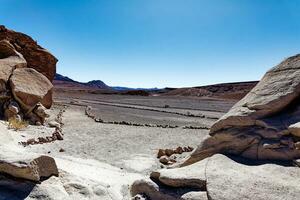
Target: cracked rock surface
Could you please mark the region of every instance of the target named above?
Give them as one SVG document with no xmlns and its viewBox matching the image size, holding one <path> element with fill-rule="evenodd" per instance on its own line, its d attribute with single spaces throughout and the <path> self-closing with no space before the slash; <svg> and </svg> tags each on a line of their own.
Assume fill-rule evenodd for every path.
<svg viewBox="0 0 300 200">
<path fill-rule="evenodd" d="M 211 127 L 209 137 L 201 143 L 191 156 L 181 163 L 180 166 L 185 166 L 203 159 L 217 153 L 240 155 L 240 156 L 256 160 L 291 160 L 300 158 L 300 151 L 298 145 L 300 140 L 299 133 L 300 112 L 300 55 L 295 55 L 285 60 L 267 72 L 258 84 L 241 100 L 237 103 L 221 118 Z"/>
</svg>

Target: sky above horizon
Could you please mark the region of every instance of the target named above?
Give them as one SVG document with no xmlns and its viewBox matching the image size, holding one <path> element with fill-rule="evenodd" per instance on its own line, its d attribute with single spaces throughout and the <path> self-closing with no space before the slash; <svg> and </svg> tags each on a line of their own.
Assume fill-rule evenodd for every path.
<svg viewBox="0 0 300 200">
<path fill-rule="evenodd" d="M 260 79 L 267 70 L 277 64 L 283 59 L 300 52 L 300 0 L 165 0 L 63 0 L 40 1 L 36 0 L 0 0 L 0 23 L 11 29 L 28 34 L 42 46 L 47 49 L 58 58 L 57 72 L 79 81 L 100 80 L 111 86 L 144 87 L 181 87 L 196 86 L 219 83 L 256 80 Z"/>
</svg>

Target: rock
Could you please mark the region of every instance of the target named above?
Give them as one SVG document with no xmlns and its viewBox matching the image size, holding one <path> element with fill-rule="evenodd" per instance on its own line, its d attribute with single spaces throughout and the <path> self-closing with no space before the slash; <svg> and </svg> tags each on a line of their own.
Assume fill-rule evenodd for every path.
<svg viewBox="0 0 300 200">
<path fill-rule="evenodd" d="M 50 115 L 47 113 L 46 109 L 42 104 L 38 103 L 34 109 L 33 112 L 40 118 L 40 122 L 43 124 L 44 124 L 46 117 L 47 119 Z"/>
<path fill-rule="evenodd" d="M 4 26 L 0 26 L 0 41 L 5 40 L 9 42 L 14 48 L 14 49 L 24 57 L 27 63 L 27 66 L 36 70 L 41 73 L 45 76 L 52 82 L 54 78 L 56 71 L 56 67 L 57 59 L 50 53 L 37 44 L 37 42 L 35 41 L 30 37 L 22 33 L 21 33 L 6 29 Z"/>
<path fill-rule="evenodd" d="M 15 101 L 10 101 L 9 106 L 8 104 L 8 109 L 15 114 L 18 114 L 20 112 L 20 108 L 17 102 Z"/>
<path fill-rule="evenodd" d="M 160 191 L 160 189 L 158 185 L 152 181 L 147 179 L 145 180 L 141 180 L 135 181 L 132 185 L 130 189 L 131 196 L 144 195 L 148 197 L 149 199 L 158 200 L 177 200 L 179 199 L 175 196 L 171 194 L 171 195 L 168 194 L 163 191 Z"/>
<path fill-rule="evenodd" d="M 47 123 L 49 124 L 48 125 L 51 127 L 61 128 L 59 127 L 61 127 L 60 123 L 59 123 L 55 121 L 51 121 Z"/>
<path fill-rule="evenodd" d="M 298 123 L 293 124 L 288 127 L 288 129 L 292 135 L 299 137 L 300 137 L 300 122 L 296 122 Z"/>
<path fill-rule="evenodd" d="M 240 164 L 222 155 L 218 154 L 210 158 L 206 168 L 207 184 L 207 193 L 210 200 L 217 200 L 221 199 L 226 200 L 250 199 L 261 200 L 268 200 L 266 199 L 279 200 L 285 199 L 294 200 L 299 199 L 300 192 L 299 183 L 300 185 L 300 180 L 295 177 L 300 177 L 300 169 L 293 167 L 286 167 L 273 164 L 268 164 L 255 166 L 251 166 Z M 223 169 L 219 169 L 221 165 Z"/>
<path fill-rule="evenodd" d="M 61 132 L 57 130 L 54 132 L 52 137 L 58 140 L 63 140 L 63 136 Z"/>
<path fill-rule="evenodd" d="M 168 164 L 169 160 L 167 156 L 162 156 L 162 158 L 161 156 L 159 160 L 160 162 L 160 163 L 164 164 Z"/>
<path fill-rule="evenodd" d="M 161 149 L 159 149 L 157 154 L 157 158 L 159 158 L 165 155 L 166 155 L 165 150 Z"/>
<path fill-rule="evenodd" d="M 65 152 L 65 151 L 62 147 L 61 149 L 60 147 L 59 152 Z"/>
<path fill-rule="evenodd" d="M 167 156 L 172 156 L 170 155 L 174 154 L 174 150 L 172 149 L 165 149 L 165 152 Z"/>
<path fill-rule="evenodd" d="M 300 92 L 300 54 L 288 58 L 275 67 L 268 71 L 257 85 L 242 99 L 237 103 L 222 117 L 211 127 L 209 137 L 199 145 L 197 149 L 193 151 L 191 155 L 178 166 L 185 166 L 203 159 L 217 153 L 240 155 L 247 158 L 264 160 L 268 159 L 275 160 L 292 160 L 300 157 L 300 150 L 295 148 L 292 142 L 298 134 L 298 123 L 300 120 L 300 105 L 298 99 Z M 280 149 L 278 145 L 274 143 L 281 141 Z M 288 138 L 287 144 L 281 143 Z M 263 144 L 272 144 L 272 146 L 268 145 L 263 147 Z M 293 135 L 287 135 L 289 131 Z"/>
<path fill-rule="evenodd" d="M 8 174 L 17 178 L 21 178 L 34 181 L 40 181 L 42 177 L 46 178 L 53 175 L 58 176 L 58 170 L 54 159 L 48 156 L 39 155 L 31 154 L 27 152 L 26 154 L 12 151 L 13 150 L 8 150 L 1 148 L 0 165 L 0 172 Z"/>
<path fill-rule="evenodd" d="M 159 171 L 153 172 L 152 172 L 150 176 L 151 178 L 160 182 L 168 186 L 177 188 L 182 187 L 191 187 L 199 189 L 204 189 L 206 186 L 206 177 L 205 172 L 208 159 L 207 159 L 185 167 L 180 168 L 168 169 L 163 169 Z"/>
<path fill-rule="evenodd" d="M 19 68 L 14 70 L 12 77 L 10 79 L 10 84 L 14 98 L 19 102 L 23 109 L 29 110 L 33 110 L 38 103 L 43 101 L 45 97 L 52 88 L 53 86 L 51 82 L 43 75 L 35 70 L 30 68 Z M 48 104 L 52 104 L 52 98 L 50 103 Z"/>
<path fill-rule="evenodd" d="M 300 177 L 300 168 L 290 166 L 290 167 L 273 164 L 253 165 L 247 165 L 239 163 L 221 154 L 217 154 L 210 157 L 185 167 L 170 169 L 164 169 L 151 173 L 152 182 L 150 179 L 140 180 L 133 183 L 131 190 L 131 195 L 144 194 L 152 199 L 162 199 L 166 198 L 181 199 L 190 199 L 231 200 L 247 199 L 264 200 L 279 200 L 284 199 L 295 200 L 299 198 L 300 192 L 300 180 L 296 177 Z M 181 188 L 187 188 L 182 191 Z"/>
<path fill-rule="evenodd" d="M 177 147 L 175 151 L 173 152 L 177 154 L 182 154 L 183 152 L 183 148 L 181 147 Z"/>
</svg>

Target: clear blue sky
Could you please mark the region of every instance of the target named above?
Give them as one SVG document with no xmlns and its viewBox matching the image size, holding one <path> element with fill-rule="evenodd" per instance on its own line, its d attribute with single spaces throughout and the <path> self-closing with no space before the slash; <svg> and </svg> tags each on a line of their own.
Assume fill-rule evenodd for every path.
<svg viewBox="0 0 300 200">
<path fill-rule="evenodd" d="M 265 71 L 287 57 L 300 52 L 300 1 L 295 0 L 132 0 L 19 0 L 0 0 L 0 23 L 12 29 L 23 32 L 31 36 L 43 46 L 52 52 L 59 60 L 57 72 L 80 81 L 86 81 L 99 78 L 109 85 L 114 85 L 137 87 L 172 87 L 195 86 L 215 83 L 254 80 L 261 78 Z"/>
</svg>

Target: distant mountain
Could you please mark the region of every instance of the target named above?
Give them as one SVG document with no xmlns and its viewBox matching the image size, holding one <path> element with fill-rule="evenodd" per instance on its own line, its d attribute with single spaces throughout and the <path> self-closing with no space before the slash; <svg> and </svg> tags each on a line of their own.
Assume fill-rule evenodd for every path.
<svg viewBox="0 0 300 200">
<path fill-rule="evenodd" d="M 93 88 L 106 89 L 111 89 L 111 87 L 107 86 L 103 81 L 99 80 L 94 80 L 90 81 L 84 84 Z"/>
<path fill-rule="evenodd" d="M 72 79 L 66 76 L 56 73 L 55 77 L 53 82 L 57 89 L 58 88 L 63 88 L 82 89 L 98 89 L 109 90 L 113 90 L 112 88 L 106 85 L 103 81 L 99 80 L 95 80 L 84 83 L 85 82 L 79 82 Z"/>
</svg>

